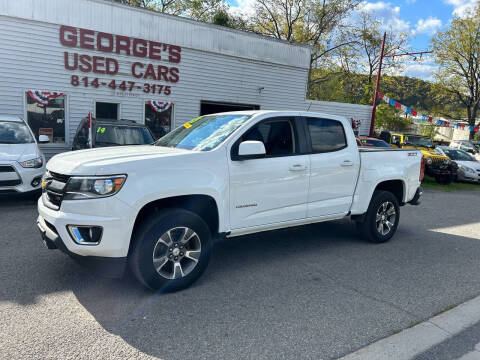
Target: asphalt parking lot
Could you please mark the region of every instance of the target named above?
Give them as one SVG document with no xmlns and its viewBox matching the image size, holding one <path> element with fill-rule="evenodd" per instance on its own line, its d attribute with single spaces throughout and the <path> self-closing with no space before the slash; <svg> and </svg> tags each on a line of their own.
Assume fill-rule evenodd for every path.
<svg viewBox="0 0 480 360">
<path fill-rule="evenodd" d="M 427 191 L 421 206 L 403 208 L 398 232 L 391 243 L 376 245 L 357 239 L 354 225 L 346 220 L 247 236 L 218 244 L 207 272 L 193 287 L 179 293 L 155 294 L 144 289 L 129 275 L 120 280 L 105 279 L 91 274 L 62 253 L 44 248 L 34 225 L 36 214 L 34 198 L 0 198 L 0 352 L 2 358 L 43 359 L 137 358 L 190 359 L 330 359 L 339 357 L 480 294 L 480 192 L 447 193 Z"/>
</svg>

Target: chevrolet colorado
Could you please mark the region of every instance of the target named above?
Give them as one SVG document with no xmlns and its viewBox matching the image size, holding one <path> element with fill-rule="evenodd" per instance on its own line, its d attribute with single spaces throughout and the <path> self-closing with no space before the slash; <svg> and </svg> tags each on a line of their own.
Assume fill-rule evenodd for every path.
<svg viewBox="0 0 480 360">
<path fill-rule="evenodd" d="M 47 172 L 42 182 L 43 193 L 39 200 L 37 225 L 47 248 L 58 248 L 108 276 L 120 276 L 128 264 L 140 282 L 152 289 L 177 290 L 187 287 L 200 277 L 208 263 L 213 239 L 221 237 L 228 238 L 246 234 L 337 219 L 349 216 L 355 221 L 361 234 L 370 241 L 378 243 L 390 240 L 398 227 L 401 206 L 407 203 L 418 204 L 421 193 L 420 181 L 423 176 L 422 152 L 415 150 L 389 149 L 359 149 L 349 121 L 342 117 L 318 113 L 277 111 L 249 111 L 208 115 L 193 119 L 163 137 L 151 145 L 114 147 L 83 150 L 56 155 L 47 163 Z"/>
</svg>

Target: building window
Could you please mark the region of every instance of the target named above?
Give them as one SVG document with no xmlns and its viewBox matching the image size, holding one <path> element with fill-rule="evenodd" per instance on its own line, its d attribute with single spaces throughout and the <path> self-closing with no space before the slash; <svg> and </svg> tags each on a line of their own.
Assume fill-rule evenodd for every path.
<svg viewBox="0 0 480 360">
<path fill-rule="evenodd" d="M 117 103 L 101 102 L 96 102 L 95 105 L 95 117 L 99 119 L 112 119 L 117 120 L 119 119 L 118 114 L 119 116 L 119 104 Z"/>
<path fill-rule="evenodd" d="M 173 116 L 174 104 L 171 102 L 164 102 L 151 100 L 145 101 L 145 125 L 148 126 L 155 138 L 156 139 L 160 138 L 170 132 L 172 128 L 171 128 Z"/>
<path fill-rule="evenodd" d="M 65 96 L 62 92 L 57 92 L 33 90 L 28 90 L 26 93 L 27 115 L 27 121 L 37 140 L 39 139 L 39 135 L 45 135 L 49 137 L 50 143 L 65 143 Z"/>
</svg>

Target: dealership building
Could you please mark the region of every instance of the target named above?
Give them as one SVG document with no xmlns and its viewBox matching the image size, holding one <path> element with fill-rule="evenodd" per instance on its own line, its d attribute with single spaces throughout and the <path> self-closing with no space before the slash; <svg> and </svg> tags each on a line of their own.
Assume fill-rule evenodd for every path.
<svg viewBox="0 0 480 360">
<path fill-rule="evenodd" d="M 197 116 L 217 112 L 254 109 L 299 110 L 317 111 L 345 116 L 357 123 L 361 134 L 368 133 L 371 107 L 367 106 L 305 100 L 311 48 L 254 34 L 100 0 L 47 0 L 1 0 L 0 8 L 0 114 L 21 116 L 27 121 L 37 137 L 42 134 L 49 137 L 50 143 L 40 145 L 47 157 L 70 149 L 78 124 L 90 113 L 97 118 L 128 119 L 147 124 L 155 135 L 159 136 Z"/>
</svg>

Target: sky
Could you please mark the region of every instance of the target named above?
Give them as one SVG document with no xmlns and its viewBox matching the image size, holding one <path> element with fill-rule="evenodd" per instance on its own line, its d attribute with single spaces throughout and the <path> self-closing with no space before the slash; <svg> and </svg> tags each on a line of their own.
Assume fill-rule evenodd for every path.
<svg viewBox="0 0 480 360">
<path fill-rule="evenodd" d="M 368 1 L 362 1 L 360 7 L 369 12 L 374 13 L 376 17 L 383 21 L 383 25 L 387 28 L 391 28 L 395 31 L 404 32 L 409 34 L 409 44 L 413 51 L 418 51 L 429 50 L 430 46 L 430 40 L 435 33 L 446 29 L 453 16 L 463 16 L 477 0 L 404 0 Z M 405 58 L 405 67 L 397 74 L 429 80 L 433 79 L 432 75 L 437 66 L 429 55 L 424 55 L 421 60 L 414 61 L 413 58 Z M 247 14 L 251 11 L 254 0 L 228 0 L 234 11 L 239 11 Z"/>
</svg>

